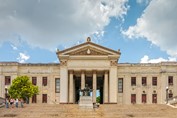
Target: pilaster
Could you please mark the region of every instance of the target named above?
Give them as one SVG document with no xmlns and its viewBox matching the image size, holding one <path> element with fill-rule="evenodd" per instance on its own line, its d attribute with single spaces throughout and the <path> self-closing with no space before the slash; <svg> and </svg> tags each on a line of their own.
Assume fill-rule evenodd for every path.
<svg viewBox="0 0 177 118">
<path fill-rule="evenodd" d="M 104 99 L 104 103 L 108 103 L 108 71 L 105 71 L 104 76 L 104 94 L 103 94 L 104 96 L 103 101 Z"/>
<path fill-rule="evenodd" d="M 60 67 L 60 103 L 64 104 L 68 103 L 68 71 L 67 66 L 66 66 L 62 64 Z"/>
<path fill-rule="evenodd" d="M 73 83 L 74 85 L 73 76 L 73 71 L 71 69 L 69 72 L 69 103 L 73 103 L 74 92 L 74 88 Z"/>
<path fill-rule="evenodd" d="M 84 89 L 85 87 L 85 71 L 83 69 L 81 72 L 81 89 Z"/>
<path fill-rule="evenodd" d="M 96 71 L 93 71 L 93 91 L 92 95 L 93 99 L 93 103 L 96 103 L 96 97 L 97 83 L 97 78 Z"/>
</svg>

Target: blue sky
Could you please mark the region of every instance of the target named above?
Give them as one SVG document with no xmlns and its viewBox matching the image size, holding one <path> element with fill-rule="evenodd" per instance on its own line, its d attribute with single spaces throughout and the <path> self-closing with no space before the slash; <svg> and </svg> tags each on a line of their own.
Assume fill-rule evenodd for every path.
<svg viewBox="0 0 177 118">
<path fill-rule="evenodd" d="M 116 50 L 120 49 L 122 54 L 118 63 L 157 63 L 163 61 L 176 61 L 177 55 L 177 16 L 174 12 L 177 8 L 177 1 L 173 0 L 169 0 L 168 3 L 164 0 L 109 0 L 111 1 L 103 0 L 96 1 L 92 0 L 84 0 L 86 1 L 78 0 L 73 1 L 65 0 L 52 0 L 54 1 L 46 0 L 32 0 L 28 1 L 26 0 L 22 1 L 16 0 L 0 0 L 0 53 L 0 62 L 11 61 L 23 63 L 59 63 L 55 52 L 57 48 L 61 50 L 85 42 L 87 37 L 90 36 L 93 42 L 106 47 Z"/>
</svg>

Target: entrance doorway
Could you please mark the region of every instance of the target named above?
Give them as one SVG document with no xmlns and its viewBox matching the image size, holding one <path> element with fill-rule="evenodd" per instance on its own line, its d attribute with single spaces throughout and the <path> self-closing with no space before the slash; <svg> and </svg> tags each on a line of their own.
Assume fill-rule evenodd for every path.
<svg viewBox="0 0 177 118">
<path fill-rule="evenodd" d="M 96 97 L 98 103 L 103 104 L 103 96 L 104 90 L 103 92 L 104 88 L 103 90 L 104 80 L 104 76 L 103 74 L 99 74 L 98 76 L 97 74 L 97 86 L 96 95 L 97 99 Z M 81 76 L 76 74 L 75 76 L 74 74 L 74 103 L 78 104 L 81 93 L 80 91 L 81 87 Z M 85 85 L 87 84 L 89 88 L 93 89 L 93 76 L 90 75 L 92 74 L 87 74 L 85 77 Z M 92 95 L 92 91 L 90 95 L 91 97 Z"/>
<path fill-rule="evenodd" d="M 93 77 L 91 76 L 86 76 L 85 81 L 85 86 L 87 84 L 90 89 L 94 88 L 93 87 L 93 82 L 92 84 L 93 80 Z M 92 91 L 91 94 L 92 96 Z"/>
<path fill-rule="evenodd" d="M 37 103 L 37 95 L 36 94 L 32 96 L 32 103 Z"/>
<path fill-rule="evenodd" d="M 97 79 L 97 91 L 96 96 L 97 98 L 96 99 L 98 103 L 103 104 L 103 84 L 104 76 L 98 76 Z"/>
<path fill-rule="evenodd" d="M 80 91 L 81 87 L 80 88 L 81 84 L 81 77 L 78 77 L 74 76 L 75 84 L 75 103 L 78 104 L 80 95 Z"/>
<path fill-rule="evenodd" d="M 42 94 L 42 103 L 47 103 L 47 94 Z"/>
</svg>

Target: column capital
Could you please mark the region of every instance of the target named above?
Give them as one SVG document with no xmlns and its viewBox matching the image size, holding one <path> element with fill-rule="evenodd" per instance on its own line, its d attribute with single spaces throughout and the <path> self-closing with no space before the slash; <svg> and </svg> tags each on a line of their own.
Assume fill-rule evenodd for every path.
<svg viewBox="0 0 177 118">
<path fill-rule="evenodd" d="M 84 74 L 86 70 L 81 70 L 81 73 Z"/>
<path fill-rule="evenodd" d="M 74 72 L 74 70 L 69 70 L 69 74 L 73 74 Z"/>
<path fill-rule="evenodd" d="M 109 70 L 104 70 L 104 73 L 107 74 L 108 74 Z"/>
<path fill-rule="evenodd" d="M 93 74 L 96 74 L 97 72 L 97 70 L 92 70 Z"/>
</svg>

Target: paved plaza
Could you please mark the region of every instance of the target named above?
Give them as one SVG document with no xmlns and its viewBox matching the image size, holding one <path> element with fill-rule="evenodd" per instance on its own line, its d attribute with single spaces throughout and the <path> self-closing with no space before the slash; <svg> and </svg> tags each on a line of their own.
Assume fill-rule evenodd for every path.
<svg viewBox="0 0 177 118">
<path fill-rule="evenodd" d="M 100 107 L 96 109 L 79 109 L 79 106 L 76 104 L 59 105 L 59 104 L 55 105 L 41 104 L 36 105 L 32 104 L 28 105 L 27 105 L 23 108 L 10 108 L 8 109 L 4 108 L 0 108 L 0 118 L 132 118 L 130 117 L 137 118 L 177 118 L 177 109 L 169 107 L 170 106 L 164 105 L 155 105 L 157 104 L 151 105 L 122 105 L 112 104 L 100 105 Z"/>
</svg>

